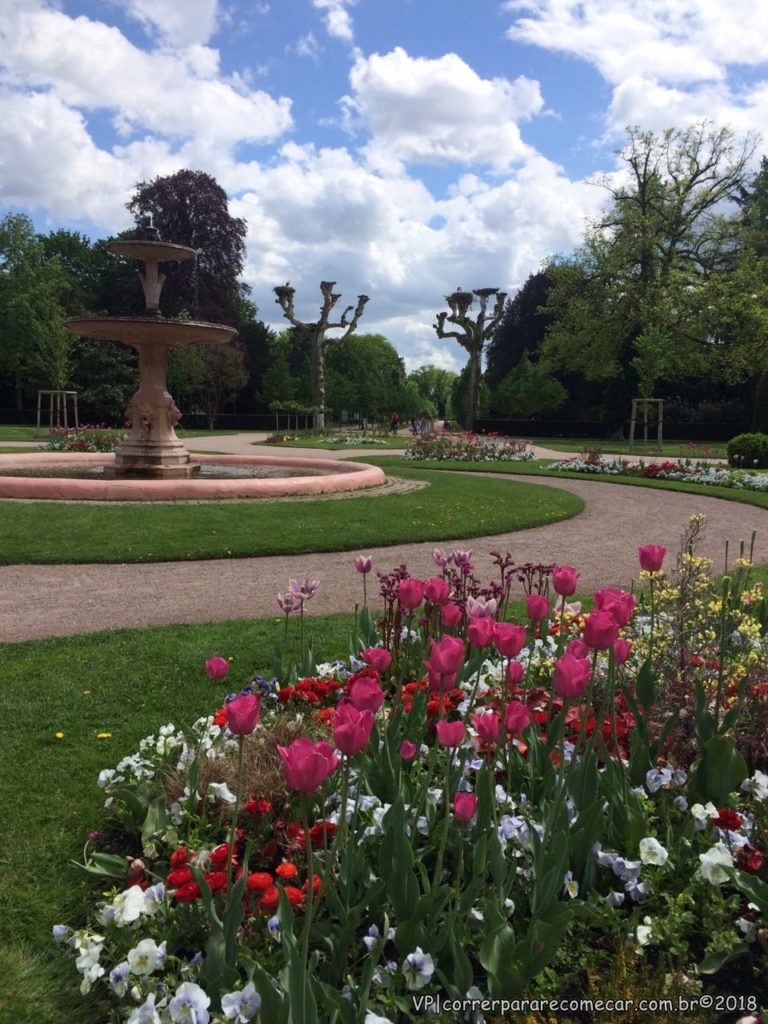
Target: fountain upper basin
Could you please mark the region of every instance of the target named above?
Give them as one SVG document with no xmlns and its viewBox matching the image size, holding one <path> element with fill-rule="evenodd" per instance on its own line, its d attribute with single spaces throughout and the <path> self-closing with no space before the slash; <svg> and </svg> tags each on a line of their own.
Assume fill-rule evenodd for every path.
<svg viewBox="0 0 768 1024">
<path fill-rule="evenodd" d="M 101 340 L 119 341 L 138 348 L 147 345 L 175 346 L 190 343 L 222 343 L 228 341 L 237 333 L 232 327 L 204 322 L 187 320 L 167 320 L 161 317 L 148 316 L 144 317 L 88 317 L 67 320 L 67 326 L 72 332 L 81 336 Z"/>
<path fill-rule="evenodd" d="M 114 456 L 97 453 L 36 453 L 0 456 L 0 498 L 77 501 L 154 501 L 250 499 L 345 492 L 383 485 L 387 478 L 380 468 L 363 463 L 322 459 L 291 459 L 269 456 L 192 455 L 191 464 L 255 467 L 292 467 L 312 475 L 263 478 L 203 479 L 199 478 L 143 479 L 135 477 L 108 477 L 83 479 L 49 476 L 3 476 L 4 467 L 8 472 L 26 468 L 37 473 L 47 466 L 73 469 L 103 466 L 109 470 L 114 464 Z"/>
</svg>

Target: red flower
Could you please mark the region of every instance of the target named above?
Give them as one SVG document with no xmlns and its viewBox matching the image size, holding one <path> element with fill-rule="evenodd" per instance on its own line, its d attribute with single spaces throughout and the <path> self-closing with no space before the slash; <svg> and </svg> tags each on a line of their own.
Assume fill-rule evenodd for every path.
<svg viewBox="0 0 768 1024">
<path fill-rule="evenodd" d="M 274 886 L 274 880 L 271 874 L 267 872 L 253 872 L 248 875 L 246 886 L 249 891 L 262 893 Z"/>
<path fill-rule="evenodd" d="M 193 881 L 194 877 L 191 871 L 187 866 L 170 871 L 166 880 L 166 884 L 171 888 L 179 888 L 188 883 Z"/>
<path fill-rule="evenodd" d="M 273 915 L 277 908 L 279 903 L 279 891 L 277 887 L 273 885 L 264 892 L 258 902 L 259 910 L 266 915 Z"/>
<path fill-rule="evenodd" d="M 284 889 L 285 894 L 288 901 L 292 906 L 298 906 L 304 902 L 304 895 L 301 890 L 293 886 L 286 886 Z"/>
<path fill-rule="evenodd" d="M 736 831 L 742 826 L 742 818 L 738 813 L 728 808 L 720 808 L 717 817 L 711 820 L 712 825 L 725 830 Z"/>
<path fill-rule="evenodd" d="M 169 862 L 172 868 L 178 868 L 187 864 L 191 857 L 190 851 L 186 847 L 182 846 L 173 851 L 169 859 Z"/>
<path fill-rule="evenodd" d="M 309 829 L 310 841 L 313 848 L 319 848 L 332 839 L 336 831 L 336 827 L 335 823 L 328 821 L 318 822 Z"/>
<path fill-rule="evenodd" d="M 761 871 L 765 863 L 765 853 L 748 843 L 738 849 L 735 860 L 738 867 L 749 872 L 754 873 Z"/>
<path fill-rule="evenodd" d="M 321 888 L 321 877 L 314 873 L 313 878 L 313 894 L 317 895 Z M 303 883 L 302 888 L 302 892 L 306 894 L 308 890 L 308 880 Z"/>
<path fill-rule="evenodd" d="M 256 819 L 272 811 L 272 805 L 268 800 L 264 799 L 251 798 L 246 803 L 243 810 L 252 818 Z"/>
<path fill-rule="evenodd" d="M 216 892 L 226 887 L 227 876 L 225 871 L 213 871 L 206 874 L 204 878 L 212 892 Z"/>
<path fill-rule="evenodd" d="M 180 886 L 175 892 L 174 897 L 176 903 L 183 903 L 192 902 L 200 898 L 201 892 L 197 883 L 193 881 Z"/>
<path fill-rule="evenodd" d="M 227 844 L 221 844 L 212 851 L 210 858 L 210 863 L 213 870 L 221 870 L 226 868 L 229 856 L 230 850 Z M 233 863 L 237 860 L 233 857 Z"/>
<path fill-rule="evenodd" d="M 295 877 L 298 873 L 298 869 L 295 864 L 288 862 L 283 862 L 275 869 L 275 873 L 283 880 L 289 880 Z"/>
</svg>

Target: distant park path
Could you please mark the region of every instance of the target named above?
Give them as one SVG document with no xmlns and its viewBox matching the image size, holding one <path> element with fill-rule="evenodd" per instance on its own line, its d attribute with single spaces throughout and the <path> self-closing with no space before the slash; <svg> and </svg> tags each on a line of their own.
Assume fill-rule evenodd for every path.
<svg viewBox="0 0 768 1024">
<path fill-rule="evenodd" d="M 319 578 L 321 587 L 306 612 L 318 615 L 351 610 L 363 592 L 352 562 L 355 553 L 372 554 L 375 568 L 384 571 L 405 562 L 413 575 L 433 575 L 433 542 L 372 548 L 367 551 L 150 564 L 14 566 L 0 567 L 0 642 L 13 642 L 118 628 L 278 616 L 275 593 L 285 591 L 289 578 Z M 485 581 L 495 574 L 490 551 L 510 552 L 515 561 L 572 564 L 581 571 L 580 589 L 588 592 L 608 584 L 627 586 L 639 577 L 635 548 L 647 543 L 664 544 L 675 557 L 683 530 L 693 514 L 704 513 L 707 524 L 699 552 L 713 559 L 716 571 L 722 571 L 727 541 L 732 562 L 742 538 L 747 544 L 756 530 L 755 562 L 768 564 L 768 511 L 744 504 L 692 494 L 589 481 L 517 476 L 510 478 L 510 500 L 514 500 L 515 480 L 571 491 L 585 501 L 584 513 L 562 522 L 515 533 L 440 543 L 445 551 L 471 548 L 478 576 Z M 275 454 L 275 447 L 253 447 L 254 434 L 188 439 L 191 449 L 232 453 Z M 313 449 L 312 456 L 357 458 L 385 454 L 387 449 L 328 453 Z M 369 576 L 369 604 L 378 607 L 375 573 Z M 537 457 L 558 457 L 563 454 L 536 448 Z M 283 449 L 289 455 L 300 457 L 309 450 Z M 341 522 L 346 501 L 336 501 Z"/>
</svg>

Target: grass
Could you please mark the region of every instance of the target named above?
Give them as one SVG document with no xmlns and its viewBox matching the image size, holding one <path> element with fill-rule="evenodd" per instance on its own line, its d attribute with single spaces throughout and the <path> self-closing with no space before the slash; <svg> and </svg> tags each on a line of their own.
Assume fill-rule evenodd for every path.
<svg viewBox="0 0 768 1024">
<path fill-rule="evenodd" d="M 706 448 L 708 457 L 716 458 L 725 457 L 726 444 L 722 442 L 696 441 L 664 441 L 661 452 L 659 452 L 654 440 L 649 440 L 648 446 L 644 445 L 641 437 L 630 451 L 628 442 L 605 439 L 531 438 L 527 438 L 531 443 L 557 451 L 577 453 L 589 448 L 598 448 L 605 453 L 631 456 L 644 455 L 662 455 L 669 458 L 686 457 L 701 457 Z"/>
<path fill-rule="evenodd" d="M 99 771 L 136 750 L 139 740 L 169 721 L 183 726 L 216 709 L 228 691 L 245 683 L 256 670 L 268 674 L 273 646 L 282 642 L 282 620 L 262 620 L 113 632 L 4 646 L 0 669 L 0 715 L 14 727 L 6 730 L 0 750 L 0 805 L 3 809 L 3 847 L 0 857 L 0 1024 L 102 1024 L 107 1014 L 91 1000 L 78 996 L 78 977 L 69 954 L 51 943 L 51 926 L 57 922 L 80 923 L 86 894 L 95 890 L 85 874 L 71 864 L 80 858 L 87 833 L 101 824 L 103 797 L 96 784 Z M 339 654 L 348 648 L 350 615 L 304 620 L 319 653 Z M 234 658 L 228 683 L 211 683 L 203 673 L 203 660 L 215 654 Z M 110 732 L 110 738 L 97 739 L 99 732 Z"/>
<path fill-rule="evenodd" d="M 409 480 L 428 480 L 429 487 L 408 493 L 334 500 L 319 500 L 137 505 L 46 502 L 0 502 L 1 564 L 112 562 L 206 559 L 360 549 L 398 543 L 455 539 L 520 530 L 569 518 L 584 509 L 582 500 L 566 492 L 508 480 L 488 480 L 480 490 L 470 478 L 397 465 L 397 475 Z"/>
<path fill-rule="evenodd" d="M 274 448 L 307 448 L 329 450 L 353 450 L 359 448 L 367 449 L 380 448 L 384 451 L 388 449 L 403 450 L 409 445 L 411 439 L 400 436 L 386 435 L 388 436 L 376 435 L 376 443 L 372 444 L 364 439 L 356 440 L 354 431 L 347 434 L 353 440 L 349 443 L 332 442 L 329 437 L 310 434 L 305 435 L 286 432 L 285 436 L 291 439 L 274 444 Z M 334 432 L 330 437 L 337 436 L 340 432 Z M 257 441 L 253 444 L 263 444 Z"/>
<path fill-rule="evenodd" d="M 42 424 L 39 433 L 35 425 L 0 425 L 0 441 L 12 441 L 45 440 L 49 435 L 48 425 Z M 181 437 L 193 437 L 215 435 L 230 435 L 240 433 L 240 431 L 230 430 L 184 429 L 177 428 L 176 433 Z M 121 428 L 108 428 L 112 430 Z"/>
</svg>

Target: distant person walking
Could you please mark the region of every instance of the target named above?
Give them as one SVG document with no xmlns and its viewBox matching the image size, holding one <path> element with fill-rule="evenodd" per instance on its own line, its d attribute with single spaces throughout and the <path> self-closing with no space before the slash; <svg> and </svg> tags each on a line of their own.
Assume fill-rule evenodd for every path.
<svg viewBox="0 0 768 1024">
<path fill-rule="evenodd" d="M 390 422 L 390 431 L 392 434 L 396 434 L 398 429 L 399 423 L 399 416 L 397 412 L 394 412 L 391 417 Z"/>
</svg>

